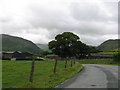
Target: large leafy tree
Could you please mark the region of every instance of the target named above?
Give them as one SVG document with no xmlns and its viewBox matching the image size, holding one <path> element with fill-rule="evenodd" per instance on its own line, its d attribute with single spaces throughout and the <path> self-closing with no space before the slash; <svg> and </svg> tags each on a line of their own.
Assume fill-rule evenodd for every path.
<svg viewBox="0 0 120 90">
<path fill-rule="evenodd" d="M 50 42 L 49 41 L 48 47 L 49 45 L 49 50 L 50 48 L 53 52 L 54 53 L 61 57 L 65 58 L 68 57 L 72 57 L 76 56 L 80 57 L 84 57 L 88 54 L 90 53 L 90 49 L 89 46 L 88 46 L 80 41 L 79 39 L 80 39 L 78 36 L 71 32 L 65 32 L 61 34 L 58 34 L 55 38 L 55 40 L 54 40 Z"/>
<path fill-rule="evenodd" d="M 78 51 L 79 57 L 82 58 L 86 57 L 86 54 L 87 56 L 90 52 L 90 50 L 89 46 L 85 45 L 87 44 L 82 43 L 80 45 L 79 43 Z"/>
<path fill-rule="evenodd" d="M 54 53 L 63 58 L 69 57 L 73 55 L 73 51 L 71 50 L 73 46 L 73 44 L 79 40 L 79 37 L 71 32 L 65 32 L 61 34 L 58 34 L 55 38 L 55 40 L 51 40 L 53 41 L 49 42 L 48 47 L 49 45 L 49 50 L 50 48 L 53 52 Z M 56 70 L 57 59 L 54 66 L 54 73 Z M 66 59 L 65 68 L 67 67 L 67 61 Z"/>
<path fill-rule="evenodd" d="M 54 40 L 50 42 L 49 41 L 48 47 L 49 45 L 49 50 L 50 48 L 53 52 L 54 53 L 61 57 L 65 58 L 70 56 L 73 55 L 74 52 L 73 52 L 72 48 L 74 45 L 79 39 L 79 37 L 71 32 L 65 32 L 61 34 L 58 34 L 55 38 L 55 40 Z"/>
<path fill-rule="evenodd" d="M 70 56 L 74 56 L 78 58 L 82 58 L 86 57 L 86 54 L 87 56 L 90 52 L 90 50 L 89 46 L 88 46 L 80 41 L 77 41 L 76 43 L 75 41 L 71 48 L 72 55 Z"/>
<path fill-rule="evenodd" d="M 49 49 L 51 49 L 53 53 L 54 53 L 63 58 L 70 57 L 76 57 L 74 56 L 79 57 L 85 57 L 89 52 L 89 48 L 86 44 L 82 43 L 79 39 L 80 39 L 78 36 L 71 32 L 65 32 L 61 34 L 58 34 L 55 38 L 55 40 L 50 41 L 48 45 L 49 47 Z M 67 59 L 66 61 L 65 68 L 66 68 L 67 63 Z M 56 59 L 56 63 L 57 65 L 57 61 Z M 71 65 L 72 67 L 72 64 Z M 56 68 L 56 65 L 55 66 Z"/>
<path fill-rule="evenodd" d="M 120 63 L 120 52 L 113 55 L 113 60 L 116 62 Z"/>
</svg>

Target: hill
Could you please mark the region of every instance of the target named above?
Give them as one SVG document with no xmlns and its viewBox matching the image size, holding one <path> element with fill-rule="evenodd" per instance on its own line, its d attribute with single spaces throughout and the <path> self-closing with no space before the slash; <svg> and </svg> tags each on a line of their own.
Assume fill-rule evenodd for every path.
<svg viewBox="0 0 120 90">
<path fill-rule="evenodd" d="M 23 51 L 32 53 L 36 54 L 40 53 L 42 51 L 37 45 L 30 41 L 19 37 L 7 35 L 8 34 L 0 34 L 0 38 L 2 35 L 2 51 L 21 51 L 25 52 Z"/>
<path fill-rule="evenodd" d="M 47 44 L 35 44 L 44 51 L 47 51 L 51 52 L 51 51 L 48 46 Z"/>
<path fill-rule="evenodd" d="M 120 39 L 112 39 L 108 40 L 99 45 L 97 48 L 102 51 L 115 51 L 119 48 L 117 47 L 120 47 Z"/>
</svg>

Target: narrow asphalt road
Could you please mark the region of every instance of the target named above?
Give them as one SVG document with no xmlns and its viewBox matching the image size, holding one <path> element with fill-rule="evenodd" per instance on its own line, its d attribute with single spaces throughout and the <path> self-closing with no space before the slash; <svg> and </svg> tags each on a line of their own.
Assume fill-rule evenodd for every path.
<svg viewBox="0 0 120 90">
<path fill-rule="evenodd" d="M 118 81 L 119 79 L 120 81 L 120 77 L 118 80 L 118 67 L 119 66 L 105 65 L 89 64 L 82 64 L 84 65 L 84 69 L 80 72 L 76 74 L 76 75 L 69 79 L 57 86 L 54 88 L 118 88 Z"/>
</svg>

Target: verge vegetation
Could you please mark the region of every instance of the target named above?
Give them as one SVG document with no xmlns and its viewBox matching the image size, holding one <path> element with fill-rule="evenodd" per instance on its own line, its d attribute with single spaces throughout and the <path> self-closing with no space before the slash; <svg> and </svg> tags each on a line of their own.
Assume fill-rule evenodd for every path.
<svg viewBox="0 0 120 90">
<path fill-rule="evenodd" d="M 33 79 L 33 83 L 29 83 L 29 78 L 31 63 L 31 61 L 2 61 L 2 75 L 3 73 L 2 81 L 3 79 L 2 84 L 3 88 L 50 88 L 54 87 L 62 82 L 67 79 L 71 77 L 82 69 L 83 67 L 79 62 L 75 62 L 77 63 L 73 65 L 73 67 L 70 66 L 70 61 L 68 61 L 68 68 L 65 69 L 64 66 L 64 61 L 58 61 L 58 64 L 56 70 L 57 68 L 57 72 L 55 73 L 53 73 L 53 71 L 54 61 L 36 61 L 35 64 L 34 74 Z"/>
<path fill-rule="evenodd" d="M 113 60 L 116 62 L 120 63 L 120 52 L 113 55 Z"/>
<path fill-rule="evenodd" d="M 80 62 L 80 64 L 99 64 L 112 65 L 120 65 L 120 63 L 116 62 L 112 59 L 82 59 L 78 62 Z"/>
<path fill-rule="evenodd" d="M 113 55 L 119 53 L 117 51 L 115 52 L 99 52 L 99 54 L 112 54 Z"/>
</svg>

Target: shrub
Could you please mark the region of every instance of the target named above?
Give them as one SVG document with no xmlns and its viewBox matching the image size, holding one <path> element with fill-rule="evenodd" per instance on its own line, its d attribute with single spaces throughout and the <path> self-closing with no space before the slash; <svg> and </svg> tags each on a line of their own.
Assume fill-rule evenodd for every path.
<svg viewBox="0 0 120 90">
<path fill-rule="evenodd" d="M 117 62 L 120 62 L 120 52 L 118 53 L 113 55 L 113 60 Z"/>
</svg>

